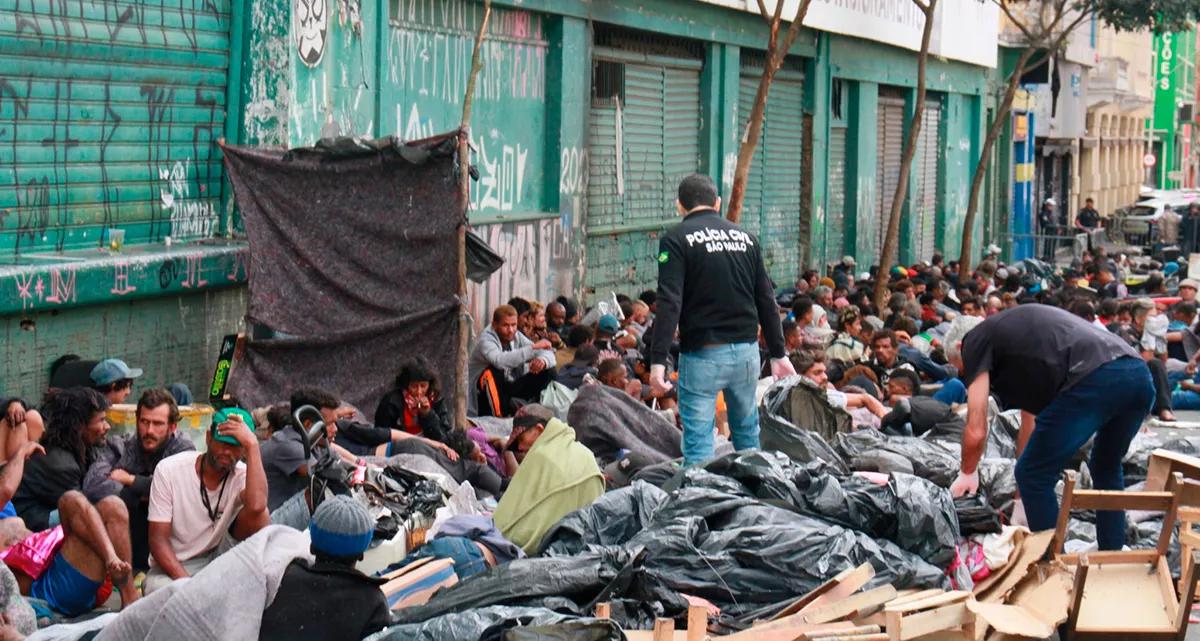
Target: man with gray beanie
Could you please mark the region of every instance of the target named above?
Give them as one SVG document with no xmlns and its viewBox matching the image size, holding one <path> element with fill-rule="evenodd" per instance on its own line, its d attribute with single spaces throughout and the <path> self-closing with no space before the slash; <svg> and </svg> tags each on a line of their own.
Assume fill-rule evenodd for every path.
<svg viewBox="0 0 1200 641">
<path fill-rule="evenodd" d="M 311 551 L 316 560 L 296 559 L 287 568 L 274 599 L 263 613 L 259 641 L 291 641 L 295 639 L 320 639 L 324 641 L 358 641 L 382 629 L 391 622 L 386 599 L 380 587 L 386 581 L 367 576 L 354 568 L 372 541 L 374 522 L 366 508 L 352 497 L 335 495 L 318 506 L 310 522 Z"/>
</svg>

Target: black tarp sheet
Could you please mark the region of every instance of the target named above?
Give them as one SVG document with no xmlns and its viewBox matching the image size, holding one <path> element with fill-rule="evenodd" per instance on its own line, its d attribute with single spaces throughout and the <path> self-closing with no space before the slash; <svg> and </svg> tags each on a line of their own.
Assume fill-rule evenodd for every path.
<svg viewBox="0 0 1200 641">
<path fill-rule="evenodd" d="M 424 354 L 439 372 L 443 389 L 453 389 L 453 363 L 457 338 L 457 227 L 463 215 L 458 199 L 454 133 L 402 145 L 389 138 L 376 141 L 342 141 L 307 149 L 273 150 L 223 145 L 225 162 L 250 245 L 248 324 L 253 328 L 231 375 L 230 390 L 245 405 L 259 406 L 287 398 L 293 387 L 319 386 L 368 411 L 391 385 L 401 361 L 408 355 Z"/>
</svg>

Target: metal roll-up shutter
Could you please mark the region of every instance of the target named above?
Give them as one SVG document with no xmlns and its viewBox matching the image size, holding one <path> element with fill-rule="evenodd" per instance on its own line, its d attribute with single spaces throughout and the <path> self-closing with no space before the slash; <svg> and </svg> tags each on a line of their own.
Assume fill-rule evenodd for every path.
<svg viewBox="0 0 1200 641">
<path fill-rule="evenodd" d="M 847 128 L 843 126 L 835 126 L 830 129 L 827 205 L 825 216 L 824 239 L 824 250 L 821 258 L 822 266 L 839 261 L 845 253 L 844 221 L 846 192 L 845 188 Z"/>
<path fill-rule="evenodd" d="M 937 225 L 938 179 L 940 148 L 939 128 L 941 113 L 940 100 L 935 99 L 926 101 L 924 109 L 922 126 L 919 136 L 918 154 L 914 159 L 914 171 L 918 174 L 917 196 L 915 212 L 916 217 L 911 227 L 914 233 L 913 246 L 914 260 L 929 260 L 937 249 L 936 234 Z"/>
<path fill-rule="evenodd" d="M 605 44 L 594 47 L 593 92 L 589 114 L 589 171 L 585 284 L 602 297 L 613 291 L 631 294 L 654 287 L 657 279 L 657 247 L 659 233 L 678 220 L 674 205 L 677 184 L 683 177 L 698 170 L 700 138 L 700 53 L 694 58 L 672 57 L 652 48 L 656 44 L 632 42 L 629 50 L 605 46 L 617 40 L 605 32 Z"/>
<path fill-rule="evenodd" d="M 877 133 L 877 202 L 875 228 L 876 239 L 874 259 L 878 260 L 881 255 L 893 199 L 898 185 L 903 148 L 904 120 L 905 109 L 903 97 L 881 94 L 879 99 Z"/>
<path fill-rule="evenodd" d="M 799 276 L 800 256 L 800 219 L 804 130 L 803 103 L 803 79 L 799 60 L 789 59 L 777 74 L 771 86 L 764 115 L 762 131 L 748 177 L 740 224 L 742 228 L 758 236 L 767 271 L 777 283 L 793 282 Z M 761 57 L 757 58 L 746 55 L 750 64 L 743 69 L 739 87 L 739 135 L 745 134 L 761 77 Z"/>
<path fill-rule="evenodd" d="M 126 244 L 157 241 L 169 236 L 183 240 L 214 236 L 220 210 L 223 170 L 215 142 L 223 133 L 230 48 L 231 0 L 207 1 L 162 0 L 154 3 L 127 3 L 123 13 L 109 2 L 31 2 L 0 12 L 0 180 L 0 211 L 5 212 L 0 249 L 14 254 L 100 246 L 107 228 L 124 229 Z"/>
</svg>

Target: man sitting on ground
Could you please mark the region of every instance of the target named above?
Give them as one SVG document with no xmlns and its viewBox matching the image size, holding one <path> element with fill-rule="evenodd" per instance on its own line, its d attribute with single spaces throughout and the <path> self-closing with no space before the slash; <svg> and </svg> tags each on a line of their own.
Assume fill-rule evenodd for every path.
<svg viewBox="0 0 1200 641">
<path fill-rule="evenodd" d="M 875 333 L 871 341 L 872 357 L 868 364 L 875 373 L 881 386 L 885 386 L 893 370 L 901 368 L 908 369 L 915 372 L 915 368 L 901 357 L 899 351 L 899 341 L 895 333 L 891 330 L 884 329 Z"/>
<path fill-rule="evenodd" d="M 196 450 L 191 440 L 176 430 L 181 416 L 173 396 L 164 389 L 151 389 L 144 392 L 138 402 L 136 410 L 136 433 L 117 439 L 109 439 L 97 459 L 88 470 L 83 483 L 83 492 L 90 501 L 98 502 L 107 497 L 116 497 L 122 500 L 129 512 L 134 570 L 141 571 L 149 570 L 148 517 L 148 506 L 153 473 L 159 461 L 182 452 Z"/>
<path fill-rule="evenodd" d="M 269 523 L 267 504 L 267 486 L 258 440 L 254 433 L 254 423 L 249 413 L 238 408 L 219 410 L 213 417 L 213 426 L 206 436 L 207 451 L 201 454 L 183 452 L 162 460 L 154 472 L 149 507 L 149 543 L 152 562 L 143 590 L 148 594 L 174 580 L 195 575 L 221 553 L 256 533 Z"/>
<path fill-rule="evenodd" d="M 46 430 L 41 441 L 46 451 L 45 455 L 33 458 L 25 468 L 21 483 L 12 500 L 18 514 L 32 531 L 48 530 L 61 521 L 57 510 L 61 498 L 69 491 L 81 489 L 85 473 L 98 456 L 110 426 L 105 418 L 109 403 L 98 391 L 82 387 L 55 391 L 47 397 L 43 409 L 46 420 Z"/>
<path fill-rule="evenodd" d="M 642 387 L 641 381 L 637 379 L 629 380 L 628 371 L 623 361 L 616 359 L 608 359 L 600 363 L 597 376 L 601 384 L 624 392 L 636 399 L 641 399 Z"/>
<path fill-rule="evenodd" d="M 599 350 L 593 345 L 588 343 L 578 347 L 575 351 L 574 359 L 558 370 L 556 381 L 569 389 L 576 390 L 584 383 L 584 378 L 588 375 L 597 376 L 598 372 L 596 365 L 599 358 Z"/>
<path fill-rule="evenodd" d="M 491 325 L 478 336 L 469 361 L 469 408 L 474 409 L 481 415 L 507 416 L 513 414 L 517 406 L 513 399 L 531 400 L 540 398 L 541 393 L 555 377 L 555 358 L 549 341 L 543 340 L 532 342 L 517 331 L 518 314 L 516 309 L 508 305 L 501 305 L 494 311 Z"/>
<path fill-rule="evenodd" d="M 90 374 L 93 388 L 105 396 L 111 405 L 125 403 L 132 390 L 133 380 L 143 375 L 143 370 L 129 367 L 125 362 L 119 359 L 112 358 L 101 361 L 95 365 Z"/>
<path fill-rule="evenodd" d="M 511 467 L 518 467 L 494 514 L 495 525 L 504 536 L 530 554 L 536 553 L 544 535 L 552 526 L 568 514 L 590 504 L 604 492 L 605 482 L 591 451 L 576 441 L 574 430 L 558 419 L 545 419 L 530 413 L 514 418 L 512 433 L 505 447 L 505 457 Z"/>
<path fill-rule="evenodd" d="M 367 509 L 349 496 L 335 496 L 322 502 L 315 511 L 308 529 L 311 536 L 311 551 L 316 560 L 296 559 L 287 567 L 273 601 L 263 613 L 258 641 L 292 641 L 298 639 L 319 639 L 323 641 L 358 641 L 390 625 L 390 614 L 386 599 L 379 586 L 386 581 L 365 576 L 355 568 L 370 544 L 374 530 L 374 521 Z"/>
</svg>

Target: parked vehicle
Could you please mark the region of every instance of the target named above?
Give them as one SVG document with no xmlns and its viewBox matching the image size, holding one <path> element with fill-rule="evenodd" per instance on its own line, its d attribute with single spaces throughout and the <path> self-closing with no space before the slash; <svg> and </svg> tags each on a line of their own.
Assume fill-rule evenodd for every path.
<svg viewBox="0 0 1200 641">
<path fill-rule="evenodd" d="M 1125 209 L 1116 211 L 1109 229 L 1109 239 L 1115 242 L 1140 247 L 1151 248 L 1161 241 L 1164 218 L 1168 213 L 1181 216 L 1192 202 L 1200 202 L 1200 190 L 1187 189 L 1185 190 L 1148 190 L 1143 193 L 1138 202 Z"/>
</svg>

